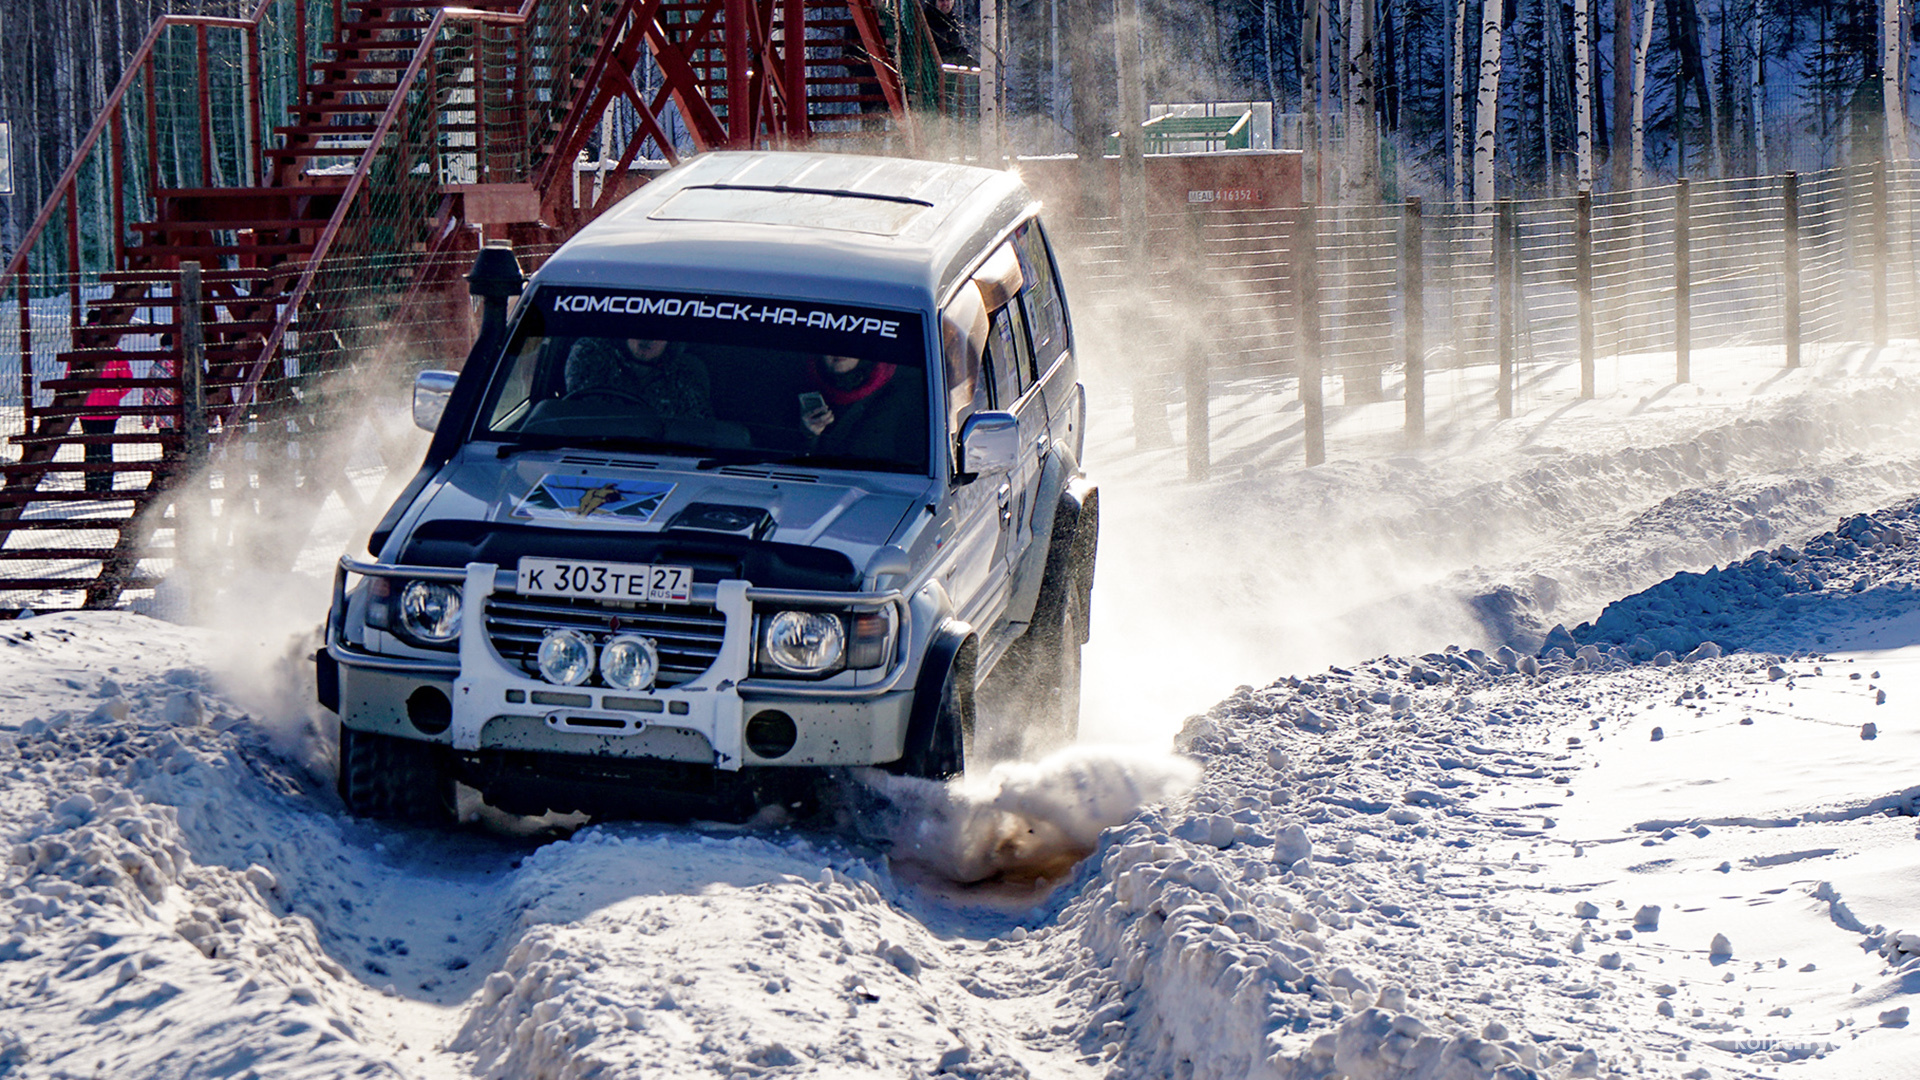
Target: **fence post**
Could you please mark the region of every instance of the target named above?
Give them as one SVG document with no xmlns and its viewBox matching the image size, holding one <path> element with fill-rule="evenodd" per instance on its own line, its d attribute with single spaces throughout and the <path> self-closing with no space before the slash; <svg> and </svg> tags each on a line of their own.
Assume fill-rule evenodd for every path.
<svg viewBox="0 0 1920 1080">
<path fill-rule="evenodd" d="M 1890 261 L 1887 162 L 1881 160 L 1875 163 L 1870 180 L 1870 191 L 1874 250 L 1873 269 L 1873 329 L 1875 345 L 1883 347 L 1888 343 L 1888 266 Z"/>
<path fill-rule="evenodd" d="M 1580 191 L 1576 197 L 1575 249 L 1574 253 L 1578 343 L 1581 375 L 1580 399 L 1589 400 L 1595 397 L 1595 344 L 1593 300 L 1592 233 L 1592 200 L 1590 191 Z"/>
<path fill-rule="evenodd" d="M 1294 243 L 1296 298 L 1297 309 L 1296 322 L 1299 381 L 1298 395 L 1302 403 L 1306 465 L 1317 466 L 1325 461 L 1321 328 L 1320 324 L 1317 237 L 1317 206 L 1310 204 L 1301 208 Z"/>
<path fill-rule="evenodd" d="M 1496 347 L 1499 369 L 1496 396 L 1500 419 L 1510 419 L 1514 415 L 1515 347 L 1515 317 L 1513 294 L 1515 229 L 1514 208 L 1511 200 L 1500 200 L 1497 205 L 1494 251 L 1495 272 L 1493 287 L 1494 296 Z"/>
<path fill-rule="evenodd" d="M 181 262 L 176 309 L 181 351 L 178 373 L 181 384 L 181 420 L 185 458 L 182 483 L 174 502 L 174 535 L 175 563 L 183 570 L 188 619 L 195 622 L 206 609 L 205 590 L 213 580 L 205 563 L 211 523 L 211 509 L 206 472 L 209 448 L 204 377 L 205 349 L 201 264 L 195 260 Z"/>
<path fill-rule="evenodd" d="M 201 265 L 196 261 L 182 261 L 180 269 L 180 293 L 178 309 L 181 347 L 182 427 L 189 474 L 205 467 L 209 450 L 204 381 L 205 339 L 203 320 Z"/>
<path fill-rule="evenodd" d="M 1420 197 L 1410 197 L 1405 204 L 1402 256 L 1403 285 L 1405 434 L 1407 443 L 1416 447 L 1424 441 L 1425 378 L 1424 355 L 1424 326 L 1425 318 L 1423 250 L 1423 205 Z"/>
<path fill-rule="evenodd" d="M 1785 367 L 1791 369 L 1801 367 L 1801 308 L 1802 304 L 1800 262 L 1799 191 L 1797 172 L 1789 171 L 1783 176 L 1783 279 L 1784 303 L 1783 332 L 1785 352 Z"/>
<path fill-rule="evenodd" d="M 1686 177 L 1675 180 L 1674 255 L 1676 383 L 1683 384 L 1690 382 L 1691 284 L 1690 234 L 1690 184 Z"/>
<path fill-rule="evenodd" d="M 1181 364 L 1185 405 L 1186 451 L 1189 481 L 1206 480 L 1210 473 L 1210 375 L 1208 361 L 1209 350 L 1197 335 L 1179 335 L 1183 340 L 1181 347 Z M 1195 263 L 1204 265 L 1205 228 L 1201 210 L 1190 210 L 1188 217 Z"/>
</svg>

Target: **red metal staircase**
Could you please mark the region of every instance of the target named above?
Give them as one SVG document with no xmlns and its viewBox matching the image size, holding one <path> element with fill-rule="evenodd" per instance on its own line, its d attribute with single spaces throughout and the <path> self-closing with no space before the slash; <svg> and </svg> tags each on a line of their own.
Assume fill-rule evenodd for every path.
<svg viewBox="0 0 1920 1080">
<path fill-rule="evenodd" d="M 673 129 L 695 150 L 838 140 L 908 152 L 914 147 L 913 108 L 940 110 L 950 95 L 912 0 L 485 0 L 452 10 L 433 0 L 337 0 L 310 25 L 308 0 L 262 0 L 248 20 L 171 15 L 156 22 L 0 279 L 0 314 L 16 328 L 20 378 L 15 402 L 0 396 L 0 596 L 37 607 L 114 604 L 125 590 L 154 584 L 155 533 L 174 531 L 168 508 L 187 477 L 205 466 L 190 449 L 249 440 L 287 441 L 355 419 L 356 396 L 340 387 L 405 381 L 406 358 L 457 359 L 470 333 L 460 277 L 485 231 L 554 243 L 634 186 L 639 156 L 677 157 Z M 307 462 L 302 513 L 311 518 L 330 490 L 357 499 L 333 462 Z M 190 321 L 204 336 L 203 412 L 186 409 L 182 365 Z M 579 206 L 574 163 L 594 144 L 614 176 Z M 203 267 L 198 311 L 181 310 L 182 263 Z"/>
</svg>

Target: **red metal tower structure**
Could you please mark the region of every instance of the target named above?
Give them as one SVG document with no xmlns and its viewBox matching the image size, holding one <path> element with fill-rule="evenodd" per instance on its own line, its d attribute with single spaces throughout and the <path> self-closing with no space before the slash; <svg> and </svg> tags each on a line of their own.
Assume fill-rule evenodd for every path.
<svg viewBox="0 0 1920 1080">
<path fill-rule="evenodd" d="M 329 405 L 342 384 L 403 365 L 408 355 L 457 356 L 469 331 L 459 277 L 487 230 L 551 245 L 637 184 L 636 159 L 724 147 L 787 146 L 832 139 L 911 152 L 919 114 L 953 113 L 961 101 L 953 71 L 943 72 L 914 0 L 481 0 L 460 9 L 422 0 L 261 0 L 249 19 L 167 16 L 155 23 L 0 278 L 0 314 L 17 334 L 20 376 L 13 404 L 0 395 L 0 593 L 28 603 L 111 605 L 124 589 L 153 583 L 141 570 L 157 531 L 175 530 L 183 481 L 205 463 L 204 443 L 320 429 L 347 419 Z M 359 497 L 320 462 L 309 467 L 308 514 L 332 491 L 350 503 Z M 575 162 L 597 146 L 604 181 L 583 202 Z M 182 263 L 202 266 L 198 301 L 182 284 Z"/>
</svg>

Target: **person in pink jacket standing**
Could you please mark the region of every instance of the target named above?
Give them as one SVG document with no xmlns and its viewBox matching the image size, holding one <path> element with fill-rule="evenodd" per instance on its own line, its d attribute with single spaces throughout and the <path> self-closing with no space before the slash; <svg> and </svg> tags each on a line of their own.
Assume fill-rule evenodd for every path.
<svg viewBox="0 0 1920 1080">
<path fill-rule="evenodd" d="M 89 436 L 111 435 L 115 432 L 119 418 L 119 413 L 129 390 L 102 387 L 90 390 L 85 399 L 85 407 L 103 411 L 84 414 L 78 419 L 82 433 Z M 110 464 L 114 460 L 113 445 L 107 442 L 90 442 L 84 445 L 83 460 L 88 464 Z M 109 471 L 89 471 L 84 474 L 85 491 L 102 493 L 114 490 L 114 474 Z M 104 379 L 131 379 L 133 375 L 129 362 L 122 356 L 117 356 L 106 364 L 99 374 Z"/>
</svg>

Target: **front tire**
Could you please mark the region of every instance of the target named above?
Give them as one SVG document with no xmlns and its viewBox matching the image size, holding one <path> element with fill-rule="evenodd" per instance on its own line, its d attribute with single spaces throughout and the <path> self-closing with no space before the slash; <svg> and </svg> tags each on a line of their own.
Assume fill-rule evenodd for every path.
<svg viewBox="0 0 1920 1080">
<path fill-rule="evenodd" d="M 910 722 L 903 757 L 884 767 L 897 774 L 939 781 L 955 778 L 964 773 L 968 746 L 973 734 L 975 714 L 973 654 L 969 643 L 945 667 L 936 704 Z"/>
<path fill-rule="evenodd" d="M 340 729 L 340 746 L 337 789 L 349 812 L 354 816 L 419 824 L 445 824 L 454 821 L 453 780 L 442 762 L 441 748 L 434 744 L 351 729 L 343 724 Z"/>
</svg>

